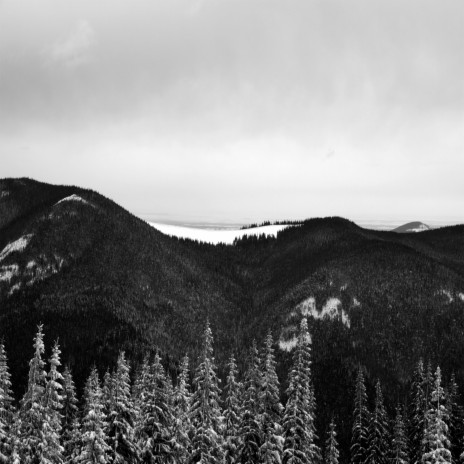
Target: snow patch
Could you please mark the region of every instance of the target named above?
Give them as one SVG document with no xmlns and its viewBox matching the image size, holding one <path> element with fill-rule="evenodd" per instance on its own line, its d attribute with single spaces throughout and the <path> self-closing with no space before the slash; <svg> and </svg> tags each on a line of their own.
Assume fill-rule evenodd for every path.
<svg viewBox="0 0 464 464">
<path fill-rule="evenodd" d="M 461 300 L 462 301 L 464 302 L 464 293 L 458 293 L 458 296 Z"/>
<path fill-rule="evenodd" d="M 453 296 L 450 290 L 443 289 L 437 292 L 439 295 L 443 295 L 443 296 L 447 297 L 448 301 L 448 303 L 452 303 L 454 300 Z"/>
<path fill-rule="evenodd" d="M 279 348 L 283 351 L 291 352 L 297 345 L 298 341 L 298 338 L 295 336 L 289 340 L 279 340 Z"/>
<path fill-rule="evenodd" d="M 11 281 L 11 280 L 14 276 L 18 275 L 19 270 L 19 266 L 17 264 L 13 264 L 13 265 L 4 266 L 0 267 L 0 281 Z"/>
<path fill-rule="evenodd" d="M 361 304 L 357 298 L 355 297 L 353 297 L 353 307 L 357 307 L 361 306 Z"/>
<path fill-rule="evenodd" d="M 345 284 L 340 287 L 340 291 L 345 291 L 347 289 L 348 285 L 347 283 Z"/>
<path fill-rule="evenodd" d="M 91 205 L 89 206 L 95 207 L 91 203 L 79 196 L 75 194 L 73 194 L 69 196 L 62 199 L 55 204 L 55 206 L 61 203 L 71 201 L 80 202 L 84 204 Z"/>
<path fill-rule="evenodd" d="M 327 318 L 332 320 L 340 318 L 342 322 L 346 327 L 350 328 L 350 320 L 348 314 L 341 307 L 341 301 L 337 298 L 332 297 L 327 300 L 321 311 L 318 311 L 316 307 L 316 302 L 314 297 L 309 297 L 298 305 L 295 309 L 300 312 L 304 316 L 311 316 L 315 319 L 321 320 Z"/>
<path fill-rule="evenodd" d="M 5 247 L 0 254 L 0 261 L 4 260 L 7 256 L 14 252 L 20 252 L 24 250 L 27 246 L 32 238 L 33 234 L 29 234 L 22 237 L 13 242 L 11 242 L 5 246 Z"/>
<path fill-rule="evenodd" d="M 245 229 L 226 229 L 218 230 L 204 229 L 166 224 L 151 222 L 147 223 L 164 234 L 180 238 L 184 238 L 214 244 L 222 243 L 227 244 L 232 244 L 235 239 L 239 239 L 245 236 L 252 236 L 263 235 L 275 237 L 279 231 L 280 231 L 291 226 L 289 225 L 271 225 Z"/>
<path fill-rule="evenodd" d="M 10 296 L 21 288 L 21 283 L 17 282 L 19 283 L 14 284 L 10 289 L 8 293 L 9 297 Z"/>
<path fill-rule="evenodd" d="M 10 194 L 10 192 L 8 191 L 4 191 L 0 192 L 0 198 L 5 198 L 9 196 Z"/>
</svg>

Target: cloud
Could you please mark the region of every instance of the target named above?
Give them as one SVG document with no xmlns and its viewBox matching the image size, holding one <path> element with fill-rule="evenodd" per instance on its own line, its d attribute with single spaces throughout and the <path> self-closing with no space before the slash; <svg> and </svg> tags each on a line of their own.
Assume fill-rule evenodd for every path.
<svg viewBox="0 0 464 464">
<path fill-rule="evenodd" d="M 71 33 L 66 39 L 57 42 L 49 49 L 48 57 L 51 61 L 60 63 L 69 68 L 74 68 L 82 65 L 86 63 L 90 60 L 90 50 L 95 42 L 95 32 L 87 20 L 80 20 Z"/>
</svg>

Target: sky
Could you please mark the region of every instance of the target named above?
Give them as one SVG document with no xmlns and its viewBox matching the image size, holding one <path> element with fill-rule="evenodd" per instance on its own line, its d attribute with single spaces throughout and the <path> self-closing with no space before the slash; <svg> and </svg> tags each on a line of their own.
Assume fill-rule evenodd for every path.
<svg viewBox="0 0 464 464">
<path fill-rule="evenodd" d="M 338 215 L 352 219 L 398 219 L 464 222 L 464 1 L 455 0 L 0 0 L 0 177 L 28 177 L 51 183 L 77 185 L 97 190 L 136 214 L 157 219 L 224 221 L 276 220 Z"/>
</svg>

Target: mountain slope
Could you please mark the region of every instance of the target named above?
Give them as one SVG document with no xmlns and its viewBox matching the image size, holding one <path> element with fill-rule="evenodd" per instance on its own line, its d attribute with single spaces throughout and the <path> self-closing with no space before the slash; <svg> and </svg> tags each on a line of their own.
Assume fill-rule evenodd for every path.
<svg viewBox="0 0 464 464">
<path fill-rule="evenodd" d="M 0 337 L 4 337 L 10 360 L 15 385 L 24 385 L 31 342 L 37 323 L 43 322 L 49 346 L 59 336 L 64 361 L 70 364 L 80 385 L 94 362 L 103 370 L 114 362 L 119 349 L 124 349 L 134 361 L 140 360 L 146 350 L 161 349 L 170 369 L 175 371 L 178 358 L 187 351 L 195 360 L 198 349 L 198 338 L 206 318 L 210 319 L 215 335 L 217 359 L 220 367 L 233 349 L 242 368 L 246 359 L 246 351 L 254 337 L 260 342 L 270 329 L 279 342 L 279 375 L 285 380 L 294 334 L 301 315 L 308 315 L 313 340 L 314 374 L 319 408 L 318 419 L 324 425 L 334 410 L 347 422 L 351 417 L 351 398 L 354 373 L 359 362 L 365 365 L 372 383 L 378 376 L 385 383 L 387 400 L 396 401 L 404 389 L 417 359 L 421 356 L 441 365 L 445 372 L 455 371 L 459 381 L 464 377 L 464 225 L 410 234 L 365 230 L 342 218 L 313 219 L 279 232 L 277 238 L 245 237 L 233 246 L 212 245 L 168 237 L 98 193 L 76 187 L 51 186 L 26 179 L 0 180 L 0 208 L 2 220 L 0 228 Z M 348 421 L 339 438 L 345 448 L 349 440 Z"/>
</svg>

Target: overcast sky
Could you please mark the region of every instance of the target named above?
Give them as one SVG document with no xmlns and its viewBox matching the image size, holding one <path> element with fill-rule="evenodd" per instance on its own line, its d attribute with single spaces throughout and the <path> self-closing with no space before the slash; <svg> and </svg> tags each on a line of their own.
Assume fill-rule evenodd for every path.
<svg viewBox="0 0 464 464">
<path fill-rule="evenodd" d="M 213 220 L 271 219 L 337 215 L 353 218 L 445 219 L 464 222 L 464 0 L 0 0 L 0 177 L 26 176 L 49 182 L 92 187 L 137 214 Z"/>
</svg>

